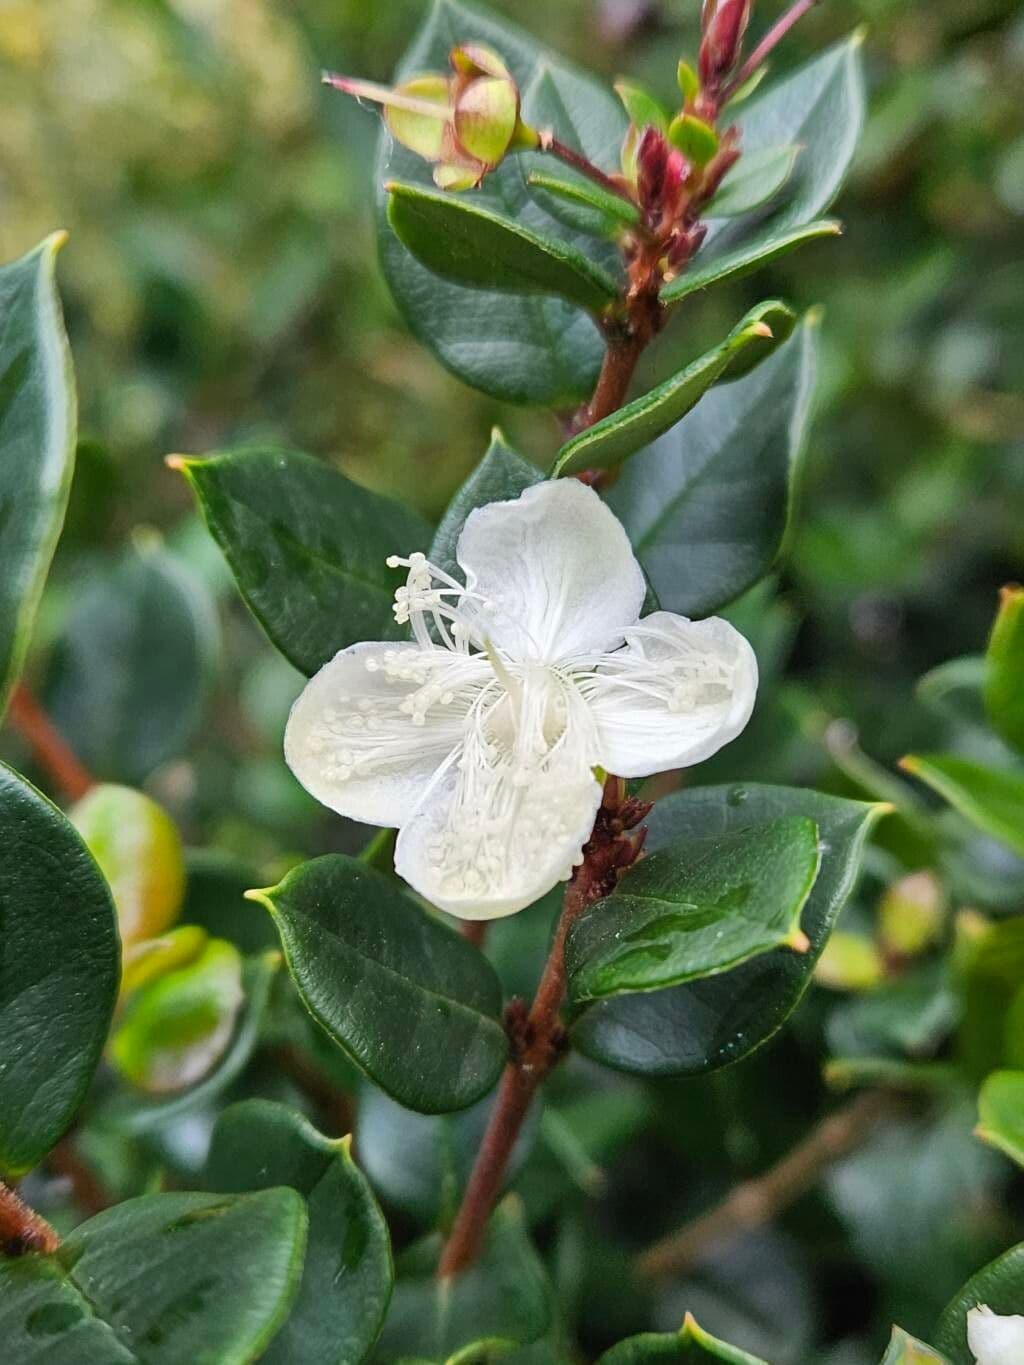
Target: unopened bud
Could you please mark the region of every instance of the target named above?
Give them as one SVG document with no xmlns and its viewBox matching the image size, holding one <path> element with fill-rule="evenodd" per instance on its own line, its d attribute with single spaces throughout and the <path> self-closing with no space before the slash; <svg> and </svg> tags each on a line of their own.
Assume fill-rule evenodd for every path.
<svg viewBox="0 0 1024 1365">
<path fill-rule="evenodd" d="M 751 10 L 751 0 L 705 0 L 702 18 L 703 36 L 699 53 L 699 72 L 702 85 L 712 88 L 733 69 L 738 61 Z"/>
<path fill-rule="evenodd" d="M 640 204 L 645 207 L 652 207 L 660 203 L 668 159 L 669 147 L 663 135 L 655 127 L 648 126 L 641 136 L 636 153 L 637 179 L 637 193 Z"/>
</svg>

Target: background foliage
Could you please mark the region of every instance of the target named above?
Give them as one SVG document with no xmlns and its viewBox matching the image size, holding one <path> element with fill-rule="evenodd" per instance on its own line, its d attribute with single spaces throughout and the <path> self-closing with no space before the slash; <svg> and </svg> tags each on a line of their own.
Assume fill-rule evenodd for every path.
<svg viewBox="0 0 1024 1365">
<path fill-rule="evenodd" d="M 896 799 L 905 815 L 883 825 L 839 944 L 800 1013 L 774 1043 L 737 1068 L 701 1080 L 618 1081 L 581 1063 L 559 1075 L 519 1189 L 584 1351 L 593 1355 L 632 1331 L 674 1329 L 688 1308 L 706 1328 L 775 1362 L 875 1362 L 893 1320 L 922 1335 L 969 1274 L 1024 1235 L 1024 1191 L 1011 1163 L 973 1138 L 974 1095 L 957 1091 L 891 1120 L 784 1217 L 683 1274 L 628 1284 L 625 1257 L 778 1156 L 807 1130 L 824 1102 L 823 1063 L 855 1075 L 858 1056 L 937 1065 L 949 1059 L 955 1006 L 936 952 L 908 973 L 878 965 L 870 949 L 885 890 L 906 867 L 938 870 L 937 898 L 957 916 L 959 952 L 977 913 L 1001 916 L 1023 903 L 1024 850 L 963 830 L 941 844 L 893 766 L 903 753 L 954 749 L 967 758 L 999 762 L 1003 743 L 965 712 L 962 677 L 923 673 L 984 648 L 1001 585 L 1024 575 L 1024 269 L 1019 248 L 1024 208 L 1024 20 L 1011 0 L 829 0 L 800 25 L 775 62 L 779 71 L 866 21 L 870 121 L 839 210 L 847 233 L 687 302 L 643 387 L 704 349 L 764 296 L 824 307 L 819 399 L 792 548 L 781 578 L 734 614 L 761 652 L 766 704 L 751 733 L 702 770 L 702 781 L 757 780 Z M 435 521 L 500 422 L 516 448 L 543 461 L 553 446 L 552 418 L 492 401 L 454 380 L 404 331 L 375 262 L 370 192 L 376 120 L 316 83 L 321 65 L 388 78 L 423 7 L 419 0 L 294 0 L 69 0 L 61 6 L 16 0 L 0 9 L 0 75 L 8 95 L 0 157 L 0 260 L 14 259 L 59 224 L 71 233 L 60 276 L 78 380 L 82 440 L 71 508 L 30 654 L 29 674 L 73 744 L 104 780 L 145 784 L 194 846 L 184 919 L 252 955 L 277 942 L 269 920 L 238 893 L 277 882 L 303 856 L 360 848 L 364 833 L 324 813 L 296 784 L 281 761 L 280 732 L 301 676 L 273 652 L 244 609 L 179 477 L 163 467 L 163 456 L 265 442 L 319 453 L 360 484 L 398 495 Z M 148 1191 L 160 1167 L 194 1185 L 225 1099 L 284 1098 L 331 1132 L 345 1127 L 291 1064 L 317 1048 L 292 1000 L 266 979 L 241 1000 L 237 954 L 206 962 L 224 1003 L 273 1020 L 213 1094 L 156 1104 L 100 1094 L 75 1142 L 119 1196 Z M 408 1115 L 362 1081 L 355 1142 L 402 1243 L 451 1200 L 480 1133 L 476 1110 L 448 1120 Z M 559 6 L 496 4 L 553 46 L 608 77 L 625 72 L 669 93 L 678 52 L 697 47 L 696 5 L 687 0 L 564 0 Z M 494 930 L 490 952 L 509 989 L 526 989 L 547 928 L 526 916 Z M 996 1064 L 1024 1066 L 1020 1009 L 1004 1056 L 980 1023 L 955 1043 L 979 1079 Z M 33 1177 L 35 1203 L 64 1229 L 87 1213 L 55 1171 Z M 134 1015 L 121 1024 L 122 1070 L 155 1063 Z M 979 996 L 1020 984 L 1020 958 L 1001 987 L 998 964 L 972 978 Z M 356 1084 L 331 1054 L 316 1064 L 344 1089 Z M 0 754 L 31 772 L 14 736 L 3 733 Z M 109 725 L 109 697 L 124 698 L 122 723 Z"/>
</svg>

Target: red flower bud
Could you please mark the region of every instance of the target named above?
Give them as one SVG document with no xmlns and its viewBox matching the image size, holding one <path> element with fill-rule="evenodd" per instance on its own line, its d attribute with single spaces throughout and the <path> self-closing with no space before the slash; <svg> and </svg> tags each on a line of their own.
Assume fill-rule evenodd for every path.
<svg viewBox="0 0 1024 1365">
<path fill-rule="evenodd" d="M 702 84 L 713 88 L 721 78 L 731 71 L 739 59 L 743 39 L 750 15 L 752 0 L 706 0 L 702 17 L 703 35 L 699 53 L 699 72 Z"/>
<path fill-rule="evenodd" d="M 656 206 L 661 201 L 669 153 L 669 147 L 663 135 L 652 126 L 648 126 L 643 133 L 637 151 L 637 193 L 640 204 L 647 208 Z"/>
</svg>

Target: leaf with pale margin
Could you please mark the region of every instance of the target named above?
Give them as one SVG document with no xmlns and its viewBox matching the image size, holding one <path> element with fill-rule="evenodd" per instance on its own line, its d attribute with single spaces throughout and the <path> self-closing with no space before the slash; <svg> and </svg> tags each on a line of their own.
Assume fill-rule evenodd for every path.
<svg viewBox="0 0 1024 1365">
<path fill-rule="evenodd" d="M 269 909 L 278 928 L 290 972 L 308 1010 L 333 1039 L 387 1094 L 420 1113 L 440 1113 L 467 1107 L 494 1086 L 507 1057 L 507 1041 L 500 1019 L 501 989 L 492 967 L 477 949 L 415 904 L 392 880 L 356 859 L 328 854 L 299 866 L 277 886 L 249 894 Z"/>
<path fill-rule="evenodd" d="M 913 1337 L 898 1327 L 894 1327 L 886 1352 L 879 1365 L 950 1365 L 946 1358 L 921 1341 Z"/>
<path fill-rule="evenodd" d="M 680 422 L 623 466 L 620 478 L 609 491 L 608 503 L 624 526 L 664 609 L 700 618 L 731 601 L 763 577 L 779 559 L 786 542 L 811 413 L 817 350 L 817 316 L 808 314 L 788 341 L 748 376 L 712 388 Z"/>
<path fill-rule="evenodd" d="M 0 717 L 23 663 L 39 600 L 64 519 L 74 464 L 76 437 L 76 401 L 72 367 L 55 282 L 55 255 L 67 236 L 57 232 L 21 259 L 0 269 Z"/>
<path fill-rule="evenodd" d="M 1002 589 L 999 609 L 986 652 L 984 695 L 986 711 L 993 726 L 1005 740 L 1024 754 L 1024 588 L 1013 584 Z"/>
<path fill-rule="evenodd" d="M 674 428 L 720 378 L 742 375 L 765 359 L 790 337 L 796 319 L 790 310 L 779 301 L 767 301 L 756 306 L 732 329 L 724 341 L 648 393 L 632 401 L 574 437 L 562 447 L 552 472 L 553 477 L 574 474 L 586 469 L 609 469 L 619 467 L 628 457 Z"/>
<path fill-rule="evenodd" d="M 392 615 L 395 575 L 386 566 L 387 555 L 426 549 L 430 530 L 421 518 L 398 502 L 357 485 L 326 464 L 307 455 L 275 448 L 252 448 L 197 460 L 180 458 L 176 462 L 192 486 L 209 529 L 225 554 L 243 598 L 273 643 L 301 671 L 310 676 L 341 649 L 359 641 L 395 639 L 400 634 Z"/>
<path fill-rule="evenodd" d="M 948 1358 L 952 1365 L 975 1365 L 974 1357 L 967 1344 L 966 1329 L 967 1315 L 970 1310 L 983 1304 L 999 1315 L 1020 1315 L 1024 1309 L 1024 1242 L 1009 1250 L 971 1277 L 944 1310 L 934 1335 L 936 1345 Z"/>
<path fill-rule="evenodd" d="M 415 334 L 463 381 L 510 402 L 569 406 L 593 388 L 604 352 L 602 337 L 589 314 L 560 299 L 473 290 L 441 280 L 419 263 L 395 237 L 386 221 L 386 194 L 381 189 L 378 225 L 382 264 L 396 301 Z M 450 0 L 437 0 L 400 64 L 395 79 L 447 67 L 449 50 L 463 42 L 481 42 L 501 52 L 523 94 L 523 118 L 536 124 L 550 106 L 545 75 L 556 90 L 563 113 L 554 129 L 561 140 L 584 151 L 603 169 L 614 172 L 626 123 L 625 113 L 611 92 L 544 50 L 524 30 Z M 536 232 L 576 242 L 573 231 L 545 209 L 526 183 L 525 174 L 536 167 L 532 158 L 512 154 L 473 194 L 473 203 Z M 432 184 L 430 166 L 383 133 L 377 168 L 377 184 L 396 179 L 426 187 Z M 595 245 L 589 238 L 579 246 L 592 254 Z M 557 164 L 544 157 L 548 170 Z"/>
<path fill-rule="evenodd" d="M 66 1238 L 54 1256 L 0 1260 L 0 1330 L 8 1360 L 56 1365 L 170 1365 L 203 1361 L 226 1365 L 245 1365 L 259 1356 L 286 1316 L 300 1279 L 306 1234 L 306 1212 L 301 1197 L 289 1188 L 238 1197 L 192 1193 L 158 1193 L 124 1201 L 80 1225 Z"/>
<path fill-rule="evenodd" d="M 863 35 L 858 31 L 749 102 L 736 118 L 743 155 L 752 155 L 782 145 L 799 145 L 801 152 L 778 205 L 762 215 L 710 220 L 708 237 L 689 269 L 663 288 L 662 299 L 673 304 L 698 288 L 754 270 L 806 241 L 839 232 L 839 223 L 819 218 L 836 197 L 851 163 L 864 119 L 864 97 L 860 53 Z"/>
<path fill-rule="evenodd" d="M 586 910 L 571 928 L 564 951 L 571 1001 L 576 1004 L 642 991 L 654 991 L 724 972 L 755 956 L 785 944 L 798 950 L 807 944 L 800 928 L 800 915 L 820 867 L 817 826 L 803 816 L 791 816 L 714 838 L 679 841 L 649 855 L 624 877 L 611 895 Z"/>
<path fill-rule="evenodd" d="M 979 1122 L 975 1132 L 978 1137 L 1003 1153 L 1019 1165 L 1024 1166 L 1024 1070 L 1004 1070 L 991 1073 L 981 1086 L 978 1103 Z"/>
<path fill-rule="evenodd" d="M 0 958 L 0 1175 L 16 1177 L 38 1163 L 68 1127 L 85 1094 L 98 1063 L 112 1016 L 120 975 L 120 950 L 115 912 L 108 887 L 82 839 L 61 812 L 14 771 L 0 764 L 0 915 L 4 942 Z"/>
<path fill-rule="evenodd" d="M 231 1194 L 287 1186 L 297 1191 L 306 1201 L 309 1225 L 302 1280 L 290 1315 L 261 1360 L 267 1365 L 358 1365 L 367 1355 L 380 1330 L 391 1294 L 393 1273 L 387 1225 L 366 1180 L 351 1158 L 351 1138 L 327 1139 L 304 1118 L 280 1103 L 257 1099 L 235 1103 L 220 1115 L 214 1129 L 205 1177 L 208 1187 Z"/>
<path fill-rule="evenodd" d="M 1005 770 L 993 768 L 952 754 L 910 755 L 901 760 L 901 766 L 929 786 L 972 824 L 1024 856 L 1024 769 Z"/>
<path fill-rule="evenodd" d="M 740 1060 L 770 1038 L 788 1018 L 810 983 L 815 964 L 854 885 L 862 851 L 872 825 L 889 807 L 846 800 L 809 790 L 750 783 L 690 789 L 659 800 L 648 820 L 648 846 L 653 852 L 684 839 L 716 837 L 789 816 L 803 816 L 818 825 L 822 865 L 800 920 L 810 943 L 809 951 L 800 955 L 784 948 L 758 956 L 732 971 L 660 991 L 601 1001 L 587 1007 L 572 1026 L 573 1043 L 590 1058 L 625 1071 L 643 1074 L 700 1074 Z"/>
<path fill-rule="evenodd" d="M 663 1334 L 649 1333 L 626 1339 L 600 1356 L 597 1365 L 644 1365 L 648 1362 L 691 1362 L 696 1365 L 700 1362 L 720 1362 L 724 1365 L 767 1365 L 763 1361 L 710 1335 L 701 1328 L 691 1314 L 687 1313 L 680 1331 L 675 1334 Z"/>
</svg>

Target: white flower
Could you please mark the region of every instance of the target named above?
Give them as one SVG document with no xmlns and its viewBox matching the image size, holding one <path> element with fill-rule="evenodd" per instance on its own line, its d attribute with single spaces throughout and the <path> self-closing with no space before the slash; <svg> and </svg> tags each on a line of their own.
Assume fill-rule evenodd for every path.
<svg viewBox="0 0 1024 1365">
<path fill-rule="evenodd" d="M 976 1365 L 1021 1365 L 1024 1360 L 1024 1316 L 1017 1315 L 1001 1316 L 995 1313 L 986 1305 L 980 1305 L 967 1312 L 967 1336 L 970 1349 L 976 1359 Z"/>
<path fill-rule="evenodd" d="M 704 760 L 741 732 L 751 715 L 758 678 L 752 648 L 736 630 L 718 617 L 696 623 L 664 611 L 639 619 L 646 584 L 623 528 L 593 490 L 572 479 L 533 485 L 519 499 L 480 507 L 468 516 L 456 547 L 464 585 L 416 554 L 387 563 L 408 568 L 407 584 L 396 592 L 395 619 L 411 623 L 414 642 L 358 644 L 341 651 L 311 679 L 292 709 L 285 737 L 285 758 L 300 781 L 319 801 L 348 818 L 400 829 L 394 865 L 401 876 L 431 903 L 463 919 L 487 919 L 518 912 L 570 875 L 593 825 L 603 791 L 594 767 L 625 777 L 644 776 Z"/>
</svg>

